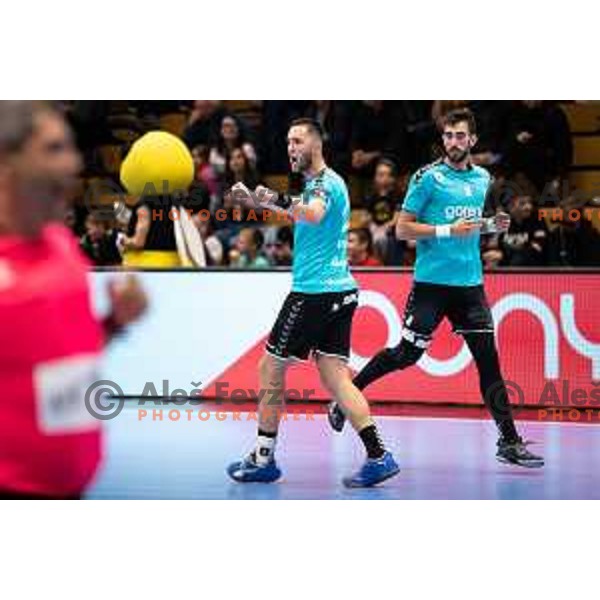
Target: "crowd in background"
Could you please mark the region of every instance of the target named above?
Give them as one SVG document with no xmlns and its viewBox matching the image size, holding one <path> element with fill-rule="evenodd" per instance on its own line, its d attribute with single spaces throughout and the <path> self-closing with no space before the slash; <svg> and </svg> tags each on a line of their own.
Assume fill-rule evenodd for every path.
<svg viewBox="0 0 600 600">
<path fill-rule="evenodd" d="M 473 153 L 473 162 L 489 169 L 496 180 L 488 202 L 490 210 L 506 210 L 513 218 L 508 233 L 482 240 L 482 256 L 486 266 L 600 266 L 600 215 L 595 219 L 549 221 L 539 217 L 539 207 L 573 207 L 574 198 L 563 190 L 574 153 L 567 118 L 558 102 L 534 101 L 254 101 L 246 115 L 235 114 L 221 101 L 127 101 L 126 110 L 117 115 L 111 102 L 66 102 L 66 109 L 86 161 L 86 176 L 110 176 L 98 155 L 97 148 L 114 141 L 115 125 L 132 132 L 128 143 L 146 131 L 158 128 L 163 114 L 186 114 L 181 136 L 192 152 L 196 170 L 194 185 L 195 210 L 207 209 L 213 217 L 196 221 L 205 242 L 208 264 L 258 268 L 290 265 L 293 254 L 293 226 L 249 221 L 246 213 L 234 211 L 227 190 L 240 180 L 252 189 L 267 176 L 288 173 L 286 138 L 289 123 L 296 118 L 307 115 L 320 121 L 325 133 L 325 151 L 328 164 L 351 182 L 354 212 L 349 237 L 349 259 L 353 266 L 410 266 L 414 261 L 415 243 L 396 241 L 393 230 L 394 215 L 403 198 L 411 172 L 441 156 L 438 124 L 441 116 L 450 108 L 466 105 L 476 114 L 479 141 Z M 119 264 L 119 236 L 128 231 L 128 211 L 112 224 L 78 206 L 70 217 L 81 238 L 82 247 L 97 265 Z M 593 210 L 600 210 L 597 200 L 591 197 L 582 202 Z M 214 219 L 217 209 L 225 210 L 226 219 Z"/>
</svg>

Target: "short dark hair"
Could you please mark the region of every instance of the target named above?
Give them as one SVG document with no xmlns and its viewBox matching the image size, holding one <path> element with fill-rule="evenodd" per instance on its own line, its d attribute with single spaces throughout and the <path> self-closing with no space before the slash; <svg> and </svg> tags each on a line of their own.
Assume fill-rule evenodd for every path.
<svg viewBox="0 0 600 600">
<path fill-rule="evenodd" d="M 297 126 L 304 126 L 312 133 L 318 136 L 322 140 L 324 136 L 324 132 L 322 127 L 320 123 L 315 119 L 307 117 L 304 117 L 295 119 L 291 122 L 289 128 Z"/>
<path fill-rule="evenodd" d="M 452 126 L 465 121 L 468 125 L 469 131 L 472 135 L 477 133 L 477 127 L 475 117 L 472 111 L 468 108 L 459 108 L 448 111 L 442 118 L 442 128 L 448 125 Z"/>
<path fill-rule="evenodd" d="M 366 244 L 368 253 L 371 254 L 373 242 L 372 241 L 372 236 L 370 230 L 366 228 L 353 228 L 349 230 L 349 234 L 351 233 L 356 234 L 361 244 Z"/>
</svg>

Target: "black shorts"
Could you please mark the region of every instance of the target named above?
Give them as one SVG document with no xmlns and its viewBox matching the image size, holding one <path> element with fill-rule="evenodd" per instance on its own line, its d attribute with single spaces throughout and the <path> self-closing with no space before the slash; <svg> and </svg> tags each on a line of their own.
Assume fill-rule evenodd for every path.
<svg viewBox="0 0 600 600">
<path fill-rule="evenodd" d="M 441 285 L 415 282 L 407 302 L 404 318 L 402 337 L 422 348 L 428 347 L 434 332 L 444 318 L 448 318 L 455 333 L 462 334 L 474 332 L 494 332 L 494 325 L 490 309 L 485 294 L 483 286 L 470 286 L 466 287 Z"/>
<path fill-rule="evenodd" d="M 318 354 L 335 356 L 347 360 L 350 354 L 351 331 L 352 319 L 358 303 L 358 290 L 352 290 L 344 292 L 311 294 L 292 292 L 287 296 L 267 341 L 266 352 L 278 358 L 306 360 L 312 352 Z"/>
</svg>

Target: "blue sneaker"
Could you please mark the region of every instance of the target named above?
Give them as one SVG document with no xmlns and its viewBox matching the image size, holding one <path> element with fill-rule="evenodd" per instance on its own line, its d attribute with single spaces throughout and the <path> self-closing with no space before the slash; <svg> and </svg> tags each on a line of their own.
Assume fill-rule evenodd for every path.
<svg viewBox="0 0 600 600">
<path fill-rule="evenodd" d="M 390 452 L 386 451 L 384 455 L 378 459 L 367 459 L 359 471 L 349 477 L 345 477 L 343 480 L 344 485 L 349 488 L 370 487 L 378 484 L 398 474 L 401 470 Z"/>
<path fill-rule="evenodd" d="M 228 466 L 227 473 L 232 479 L 238 482 L 257 482 L 270 483 L 275 481 L 281 477 L 282 473 L 274 459 L 264 465 L 258 465 L 255 460 L 254 453 L 252 453 L 240 461 L 236 461 Z"/>
</svg>

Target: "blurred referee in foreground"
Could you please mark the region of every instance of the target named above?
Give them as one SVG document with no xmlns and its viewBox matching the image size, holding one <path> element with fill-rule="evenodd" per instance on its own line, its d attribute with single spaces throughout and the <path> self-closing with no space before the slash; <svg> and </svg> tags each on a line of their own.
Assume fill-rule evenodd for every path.
<svg viewBox="0 0 600 600">
<path fill-rule="evenodd" d="M 102 457 L 101 424 L 85 409 L 85 392 L 98 378 L 98 360 L 108 339 L 142 314 L 146 305 L 145 295 L 131 276 L 109 286 L 113 312 L 103 323 L 93 315 L 88 280 L 88 262 L 81 253 L 76 239 L 62 223 L 65 203 L 79 174 L 81 161 L 63 117 L 50 104 L 24 101 L 0 101 L 0 383 L 0 499 L 77 499 L 93 479 Z"/>
</svg>

